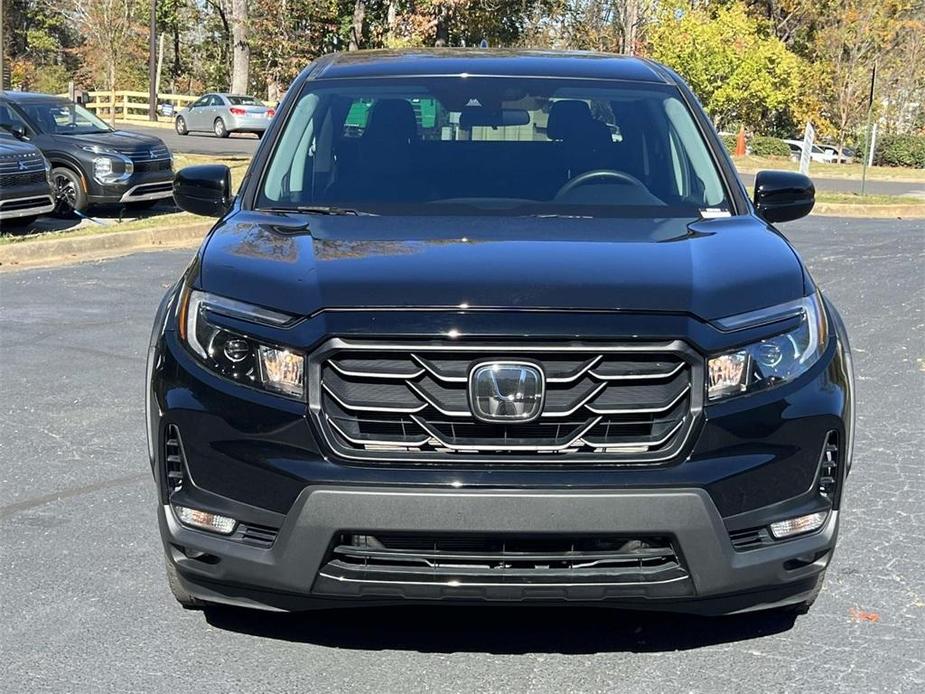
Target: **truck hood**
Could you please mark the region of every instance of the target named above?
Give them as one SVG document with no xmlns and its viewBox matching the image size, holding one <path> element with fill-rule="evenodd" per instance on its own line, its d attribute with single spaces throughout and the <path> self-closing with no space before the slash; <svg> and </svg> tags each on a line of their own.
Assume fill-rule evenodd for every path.
<svg viewBox="0 0 925 694">
<path fill-rule="evenodd" d="M 737 314 L 804 296 L 803 268 L 793 250 L 782 236 L 755 217 L 739 216 L 706 220 L 678 219 L 596 219 L 550 218 L 330 216 L 238 212 L 215 228 L 203 250 L 200 280 L 203 290 L 305 317 L 322 309 L 402 307 L 580 309 L 690 313 L 705 320 Z"/>
</svg>

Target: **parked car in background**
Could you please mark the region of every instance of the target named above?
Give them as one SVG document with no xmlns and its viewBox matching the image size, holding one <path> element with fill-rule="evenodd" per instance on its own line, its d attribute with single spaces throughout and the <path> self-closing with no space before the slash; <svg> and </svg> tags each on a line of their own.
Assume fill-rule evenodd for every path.
<svg viewBox="0 0 925 694">
<path fill-rule="evenodd" d="M 806 611 L 818 595 L 835 546 L 853 440 L 853 384 L 845 325 L 785 236 L 772 226 L 808 215 L 816 192 L 808 177 L 792 171 L 759 171 L 751 201 L 708 117 L 677 73 L 645 59 L 573 52 L 416 49 L 412 52 L 342 52 L 321 58 L 295 80 L 265 147 L 260 147 L 236 195 L 227 165 L 186 167 L 175 176 L 175 201 L 184 210 L 218 218 L 193 261 L 163 298 L 148 347 L 146 406 L 150 457 L 169 584 L 184 607 L 215 603 L 283 609 L 409 602 L 587 603 L 717 614 L 774 608 Z"/>
<path fill-rule="evenodd" d="M 219 137 L 227 137 L 232 132 L 251 133 L 261 137 L 269 125 L 276 109 L 268 107 L 253 96 L 211 93 L 203 96 L 189 106 L 178 111 L 175 121 L 176 132 L 183 136 L 191 132 L 212 132 Z"/>
<path fill-rule="evenodd" d="M 83 107 L 64 98 L 50 95 L 24 92 L 4 92 L 0 97 L 0 127 L 39 148 L 50 163 L 57 213 L 63 215 L 84 211 L 94 204 L 125 204 L 148 206 L 172 196 L 173 160 L 169 149 L 159 138 L 131 132 L 115 130 Z"/>
<path fill-rule="evenodd" d="M 853 163 L 856 154 L 854 150 L 843 148 L 840 152 L 836 145 L 824 144 L 819 144 L 818 146 L 826 155 L 830 157 L 830 161 L 834 163 Z"/>
<path fill-rule="evenodd" d="M 38 216 L 53 211 L 54 207 L 50 174 L 51 168 L 39 149 L 29 143 L 21 142 L 12 135 L 0 129 L 0 221 L 14 220 L 19 224 L 28 224 Z"/>
<path fill-rule="evenodd" d="M 818 145 L 813 144 L 809 159 L 813 162 L 826 163 L 833 163 L 835 160 L 834 152 L 828 152 Z M 803 145 L 803 140 L 789 140 L 783 140 L 789 147 L 791 151 L 791 159 L 799 161 L 801 157 Z"/>
</svg>

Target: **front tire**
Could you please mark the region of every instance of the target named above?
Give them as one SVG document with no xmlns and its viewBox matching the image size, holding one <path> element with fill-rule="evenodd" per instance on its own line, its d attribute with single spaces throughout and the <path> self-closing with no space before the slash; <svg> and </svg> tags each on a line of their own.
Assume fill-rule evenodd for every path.
<svg viewBox="0 0 925 694">
<path fill-rule="evenodd" d="M 183 117 L 178 116 L 175 121 L 175 128 L 178 135 L 183 136 L 188 135 L 189 131 Z"/>
<path fill-rule="evenodd" d="M 226 138 L 230 135 L 222 118 L 218 118 L 214 121 L 213 128 L 214 132 L 217 137 Z"/>
<path fill-rule="evenodd" d="M 71 217 L 75 212 L 82 213 L 88 208 L 88 198 L 79 175 L 71 169 L 64 167 L 57 167 L 52 169 L 51 175 L 55 198 L 55 204 L 54 215 L 61 217 Z"/>
<path fill-rule="evenodd" d="M 198 599 L 188 592 L 183 586 L 179 578 L 176 566 L 165 556 L 165 563 L 168 585 L 174 597 L 177 601 L 184 609 L 195 610 L 201 609 L 208 604 L 203 601 Z"/>
</svg>

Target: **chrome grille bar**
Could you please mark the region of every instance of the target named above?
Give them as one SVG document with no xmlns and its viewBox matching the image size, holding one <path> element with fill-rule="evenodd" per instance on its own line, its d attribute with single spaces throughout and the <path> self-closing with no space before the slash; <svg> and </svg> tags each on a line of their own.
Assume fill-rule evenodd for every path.
<svg viewBox="0 0 925 694">
<path fill-rule="evenodd" d="M 309 356 L 309 406 L 315 422 L 334 455 L 350 460 L 438 463 L 573 463 L 652 464 L 670 461 L 681 453 L 702 410 L 703 370 L 701 358 L 682 342 L 609 344 L 501 343 L 385 343 L 332 339 Z M 477 364 L 515 357 L 539 367 L 546 376 L 546 397 L 539 417 L 527 422 L 488 422 L 473 416 L 468 391 L 469 371 Z"/>
</svg>

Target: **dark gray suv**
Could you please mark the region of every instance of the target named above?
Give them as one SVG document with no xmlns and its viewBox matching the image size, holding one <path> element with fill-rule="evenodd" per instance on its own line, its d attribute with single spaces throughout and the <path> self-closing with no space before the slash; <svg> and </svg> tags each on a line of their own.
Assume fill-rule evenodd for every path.
<svg viewBox="0 0 925 694">
<path fill-rule="evenodd" d="M 52 165 L 51 173 L 57 212 L 66 215 L 74 211 L 83 212 L 92 204 L 128 204 L 148 207 L 172 196 L 173 159 L 170 151 L 159 138 L 131 132 L 115 130 L 80 105 L 63 98 L 44 94 L 20 92 L 5 92 L 0 97 L 0 127 L 39 148 Z"/>
</svg>

